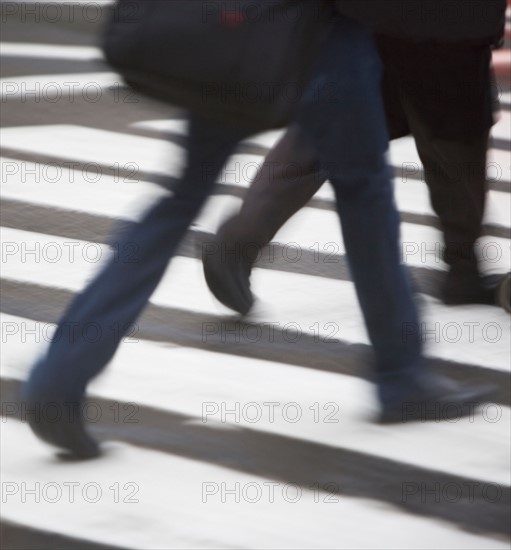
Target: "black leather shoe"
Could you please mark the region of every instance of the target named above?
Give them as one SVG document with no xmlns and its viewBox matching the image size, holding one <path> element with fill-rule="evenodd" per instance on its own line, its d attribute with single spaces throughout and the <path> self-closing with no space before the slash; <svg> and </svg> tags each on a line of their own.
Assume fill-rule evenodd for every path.
<svg viewBox="0 0 511 550">
<path fill-rule="evenodd" d="M 505 304 L 501 303 L 504 298 L 499 297 L 499 292 L 500 286 L 504 284 L 507 276 L 505 275 L 493 275 L 481 277 L 476 273 L 459 273 L 451 270 L 448 274 L 442 293 L 442 300 L 447 305 L 481 304 L 505 307 Z"/>
<path fill-rule="evenodd" d="M 496 298 L 497 304 L 507 311 L 509 313 L 511 313 L 511 273 L 503 277 L 497 287 L 496 294 Z"/>
<path fill-rule="evenodd" d="M 203 255 L 203 268 L 206 281 L 210 290 L 217 300 L 227 307 L 243 315 L 247 315 L 254 303 L 254 297 L 250 288 L 250 267 L 247 261 L 243 258 L 241 253 L 237 254 L 235 250 L 226 252 L 225 244 L 217 235 L 208 240 L 208 250 Z"/>
<path fill-rule="evenodd" d="M 378 421 L 383 424 L 402 423 L 413 421 L 421 421 L 419 422 L 454 420 L 473 415 L 478 406 L 482 403 L 491 402 L 496 392 L 495 386 L 488 385 L 461 384 L 445 377 L 436 375 L 428 375 L 417 382 L 408 395 L 399 401 L 382 406 L 381 412 Z"/>
<path fill-rule="evenodd" d="M 58 398 L 53 395 L 49 398 L 38 395 L 37 389 L 28 384 L 23 390 L 27 413 L 27 421 L 34 434 L 42 440 L 64 451 L 62 457 L 79 460 L 97 458 L 101 453 L 99 445 L 86 431 L 83 415 L 84 408 L 82 401 L 74 401 L 64 398 Z"/>
</svg>

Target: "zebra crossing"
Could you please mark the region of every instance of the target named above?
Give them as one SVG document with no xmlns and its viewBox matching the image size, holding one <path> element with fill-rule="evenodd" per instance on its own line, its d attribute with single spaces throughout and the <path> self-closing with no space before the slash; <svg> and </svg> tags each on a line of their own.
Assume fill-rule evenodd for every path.
<svg viewBox="0 0 511 550">
<path fill-rule="evenodd" d="M 419 286 L 423 325 L 409 329 L 422 331 L 427 357 L 435 369 L 457 378 L 494 382 L 501 388 L 495 402 L 456 422 L 387 426 L 375 425 L 376 403 L 369 377 L 370 348 L 346 264 L 344 247 L 328 184 L 281 230 L 254 269 L 254 288 L 259 300 L 249 318 L 241 320 L 215 301 L 205 285 L 200 259 L 208 238 L 227 214 L 238 207 L 253 175 L 280 132 L 253 136 L 241 144 L 220 175 L 217 189 L 195 222 L 142 317 L 124 339 L 109 368 L 89 387 L 87 413 L 91 433 L 104 444 L 105 456 L 86 463 L 62 462 L 29 431 L 19 388 L 33 362 L 56 335 L 54 326 L 71 298 L 84 287 L 115 249 L 107 244 L 112 228 L 136 222 L 151 203 L 170 191 L 161 182 L 179 178 L 185 162 L 183 144 L 188 129 L 182 112 L 132 96 L 103 62 L 95 44 L 98 28 L 75 20 L 76 39 L 65 25 L 48 26 L 28 41 L 20 14 L 9 24 L 0 52 L 6 63 L 0 79 L 2 107 L 1 206 L 2 293 L 1 308 L 2 494 L 2 541 L 5 548 L 195 548 L 470 549 L 509 548 L 510 474 L 510 317 L 503 310 L 487 306 L 444 307 L 435 290 L 445 268 L 440 258 L 441 239 L 412 139 L 393 142 L 389 156 L 395 171 L 396 200 L 402 216 L 402 254 Z M 479 250 L 485 273 L 508 271 L 511 264 L 511 95 L 502 91 L 502 117 L 495 127 L 488 161 L 489 201 Z M 18 60 L 32 71 L 22 75 L 13 68 Z"/>
</svg>

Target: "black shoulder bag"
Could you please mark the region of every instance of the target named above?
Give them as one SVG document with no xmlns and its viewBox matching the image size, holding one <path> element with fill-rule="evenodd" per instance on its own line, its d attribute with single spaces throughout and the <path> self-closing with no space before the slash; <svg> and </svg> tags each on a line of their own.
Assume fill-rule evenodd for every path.
<svg viewBox="0 0 511 550">
<path fill-rule="evenodd" d="M 333 6 L 328 0 L 119 0 L 105 32 L 104 50 L 107 60 L 129 85 L 145 94 L 206 115 L 251 126 L 259 130 L 285 126 L 292 118 L 307 84 L 310 70 L 331 22 Z"/>
</svg>

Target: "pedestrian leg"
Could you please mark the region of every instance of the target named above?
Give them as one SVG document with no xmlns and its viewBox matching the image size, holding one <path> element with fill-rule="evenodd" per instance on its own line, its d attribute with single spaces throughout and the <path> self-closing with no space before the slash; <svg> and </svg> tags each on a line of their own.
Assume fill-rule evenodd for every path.
<svg viewBox="0 0 511 550">
<path fill-rule="evenodd" d="M 250 187 L 239 213 L 228 219 L 219 229 L 216 236 L 203 246 L 203 262 L 206 281 L 211 291 L 218 300 L 226 306 L 242 314 L 248 313 L 255 301 L 250 288 L 250 272 L 262 248 L 270 242 L 282 225 L 308 202 L 326 180 L 326 175 L 321 172 L 316 151 L 312 148 L 299 127 L 295 125 L 290 127 L 282 139 L 269 154 Z"/>
<path fill-rule="evenodd" d="M 79 411 L 88 381 L 100 373 L 113 356 L 121 340 L 142 311 L 162 277 L 181 240 L 211 192 L 219 172 L 236 145 L 248 132 L 236 128 L 230 130 L 212 122 L 192 118 L 187 168 L 181 182 L 173 192 L 153 205 L 140 221 L 119 237 L 116 246 L 117 251 L 87 288 L 75 299 L 59 324 L 60 337 L 53 340 L 46 354 L 33 369 L 24 388 L 25 397 L 32 408 L 43 408 L 52 402 L 64 407 L 64 403 Z M 66 421 L 65 415 L 57 422 L 46 422 L 43 415 L 30 423 L 33 430 L 46 441 L 70 450 L 75 454 L 85 456 L 97 454 L 96 446 L 85 434 L 80 418 L 73 423 Z M 93 327 L 96 339 L 86 338 Z"/>
</svg>

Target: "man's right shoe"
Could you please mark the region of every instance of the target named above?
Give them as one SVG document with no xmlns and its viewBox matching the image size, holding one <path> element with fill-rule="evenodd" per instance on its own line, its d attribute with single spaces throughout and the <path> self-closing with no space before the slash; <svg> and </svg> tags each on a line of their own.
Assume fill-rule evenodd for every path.
<svg viewBox="0 0 511 550">
<path fill-rule="evenodd" d="M 470 384 L 461 384 L 445 377 L 431 374 L 420 378 L 414 384 L 409 394 L 391 404 L 383 404 L 378 421 L 383 424 L 402 423 L 413 421 L 417 422 L 454 420 L 473 415 L 477 407 L 484 403 L 491 402 L 496 392 L 496 388 L 489 384 L 480 385 Z"/>
<path fill-rule="evenodd" d="M 217 300 L 227 307 L 243 315 L 247 315 L 254 303 L 254 297 L 250 288 L 250 276 L 251 268 L 239 250 L 227 251 L 225 242 L 217 236 L 213 236 L 208 242 L 207 250 L 203 255 L 203 268 L 206 281 L 210 290 Z"/>
</svg>

